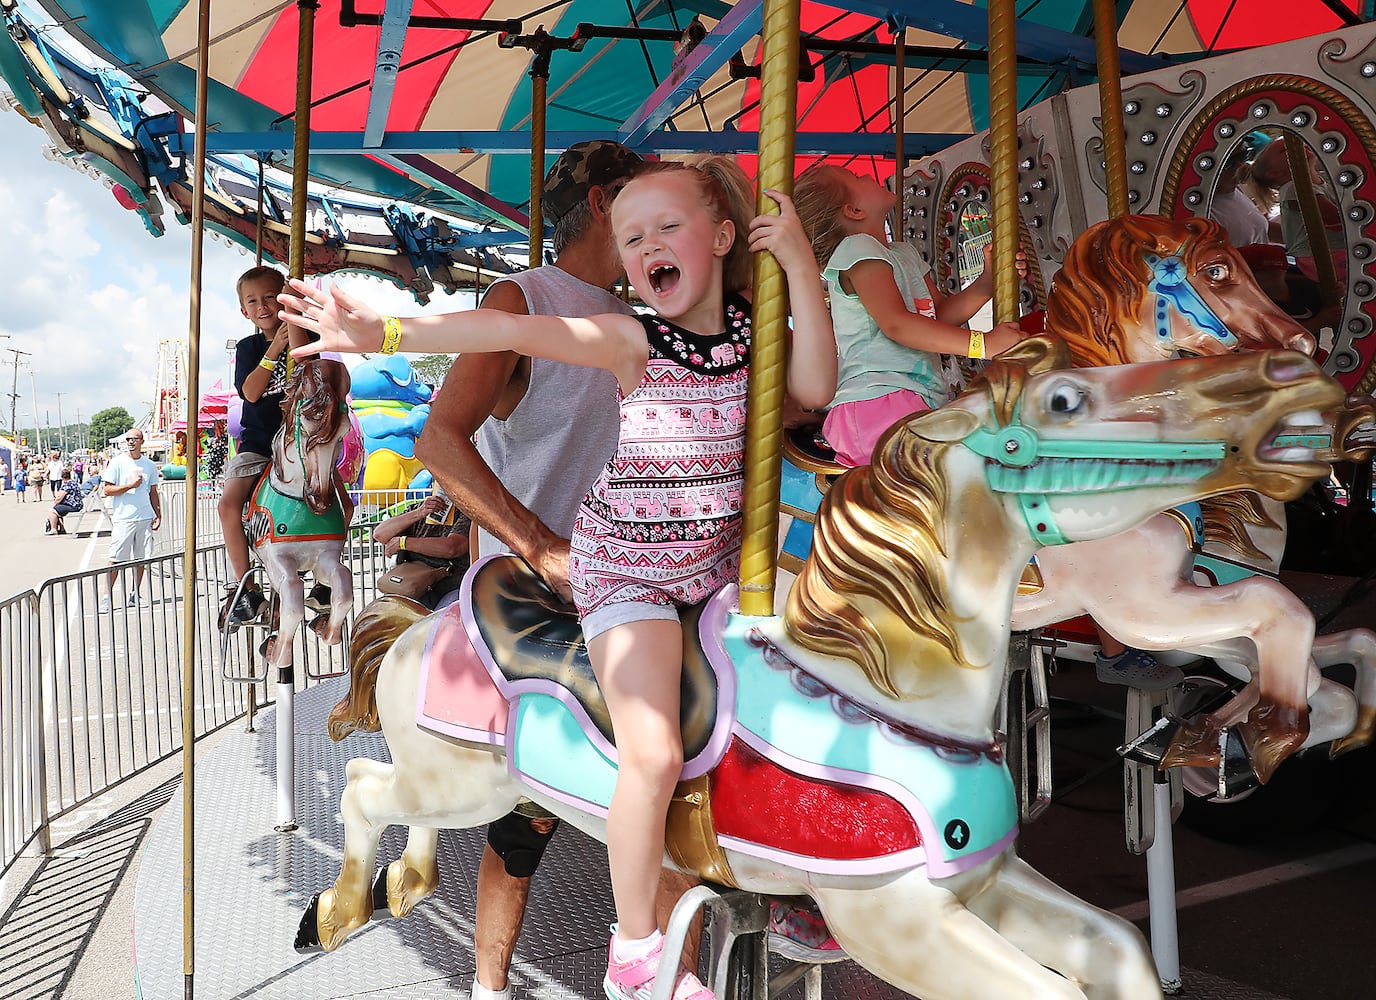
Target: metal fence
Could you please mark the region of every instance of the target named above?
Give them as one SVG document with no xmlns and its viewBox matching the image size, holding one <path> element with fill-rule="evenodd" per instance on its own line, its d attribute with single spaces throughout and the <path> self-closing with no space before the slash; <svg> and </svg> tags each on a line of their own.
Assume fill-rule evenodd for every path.
<svg viewBox="0 0 1376 1000">
<path fill-rule="evenodd" d="M 241 716 L 250 706 L 268 704 L 272 685 L 251 685 L 224 679 L 262 672 L 262 628 L 243 628 L 231 634 L 226 661 L 222 663 L 218 616 L 227 583 L 222 545 L 197 550 L 194 588 L 185 587 L 182 553 L 159 555 L 112 572 L 104 568 L 57 578 L 0 605 L 0 875 L 36 840 L 46 850 L 47 826 L 62 815 L 181 750 L 182 672 L 184 643 L 193 643 L 196 701 L 193 707 L 197 740 Z M 354 614 L 376 596 L 375 582 L 388 561 L 365 529 L 354 532 L 343 554 L 355 585 Z M 295 641 L 296 686 L 301 689 L 315 676 L 346 670 L 344 647 L 328 647 L 304 626 Z M 195 635 L 184 635 L 185 602 L 195 603 Z M 175 520 L 159 533 L 165 548 L 185 526 Z M 178 496 L 163 497 L 163 512 L 177 519 Z M 218 531 L 212 505 L 203 516 Z"/>
<path fill-rule="evenodd" d="M 47 850 L 44 730 L 42 707 L 37 596 L 31 591 L 27 591 L 0 604 L 0 683 L 0 874 L 38 837 L 42 837 L 40 848 Z"/>
</svg>

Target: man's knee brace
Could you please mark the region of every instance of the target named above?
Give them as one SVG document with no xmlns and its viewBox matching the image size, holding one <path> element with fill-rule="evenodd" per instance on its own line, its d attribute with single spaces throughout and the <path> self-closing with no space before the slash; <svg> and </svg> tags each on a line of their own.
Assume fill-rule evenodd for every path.
<svg viewBox="0 0 1376 1000">
<path fill-rule="evenodd" d="M 513 812 L 489 825 L 487 829 L 488 844 L 503 861 L 507 874 L 516 878 L 530 878 L 537 869 L 548 844 L 558 826 L 559 821 L 553 818 L 546 820 L 534 820 L 517 812 Z M 550 825 L 549 832 L 541 834 L 534 824 Z"/>
</svg>

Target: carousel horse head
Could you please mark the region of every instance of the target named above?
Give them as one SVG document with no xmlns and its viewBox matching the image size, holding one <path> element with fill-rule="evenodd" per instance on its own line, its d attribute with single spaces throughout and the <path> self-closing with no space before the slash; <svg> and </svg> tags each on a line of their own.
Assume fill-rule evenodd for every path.
<svg viewBox="0 0 1376 1000">
<path fill-rule="evenodd" d="M 1241 255 L 1228 243 L 1224 229 L 1207 218 L 1176 220 L 1154 215 L 1128 215 L 1098 223 L 1080 236 L 1067 253 L 1047 301 L 1046 331 L 1067 340 L 1076 366 L 1086 367 L 1160 360 L 1181 355 L 1218 355 L 1242 349 L 1285 348 L 1312 355 L 1316 343 L 1310 334 L 1263 293 Z"/>
<path fill-rule="evenodd" d="M 315 358 L 297 364 L 295 376 L 283 403 L 284 421 L 274 441 L 272 474 L 273 486 L 288 495 L 297 496 L 317 515 L 330 509 L 335 500 L 333 476 L 340 447 L 351 427 L 346 399 L 350 382 L 347 368 L 337 360 Z"/>
<path fill-rule="evenodd" d="M 873 685 L 893 698 L 918 688 L 895 673 L 913 670 L 923 651 L 943 649 L 945 662 L 970 665 L 958 637 L 971 611 L 951 591 L 1013 583 L 1017 567 L 1039 546 L 1106 537 L 1173 505 L 1245 487 L 1279 499 L 1292 499 L 1328 469 L 1308 449 L 1275 445 L 1342 397 L 1342 389 L 1305 356 L 1291 352 L 1259 352 L 1131 366 L 1069 369 L 1069 350 L 1059 341 L 1036 337 L 1005 353 L 955 402 L 894 424 L 877 443 L 872 464 L 848 471 L 833 484 L 818 512 L 811 555 L 789 596 L 786 615 L 789 634 L 803 646 L 857 663 Z M 1006 630 L 1008 608 L 990 593 L 986 602 Z"/>
</svg>

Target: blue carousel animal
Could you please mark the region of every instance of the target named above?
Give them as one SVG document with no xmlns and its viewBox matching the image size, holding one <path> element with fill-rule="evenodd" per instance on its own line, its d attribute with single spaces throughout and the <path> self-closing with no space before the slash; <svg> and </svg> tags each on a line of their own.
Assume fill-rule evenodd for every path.
<svg viewBox="0 0 1376 1000">
<path fill-rule="evenodd" d="M 779 617 L 753 618 L 735 613 L 732 587 L 685 614 L 684 771 L 668 823 L 667 862 L 714 881 L 767 894 L 811 894 L 846 952 L 878 977 L 927 1000 L 1033 997 L 1061 1000 L 1156 1000 L 1162 996 L 1150 955 L 1135 927 L 1060 890 L 1017 858 L 1015 792 L 991 727 L 1003 683 L 1013 592 L 1030 556 L 1046 538 L 1089 539 L 1120 531 L 1169 506 L 1243 486 L 1294 497 L 1327 468 L 1297 449 L 1271 454 L 1289 415 L 1335 404 L 1342 391 L 1300 354 L 1276 353 L 1092 370 L 1071 370 L 1061 344 L 1034 339 L 993 363 L 983 380 L 950 406 L 897 423 L 881 440 L 872 465 L 847 472 L 829 490 L 818 515 L 812 552 Z M 404 916 L 437 885 L 437 829 L 481 825 L 504 815 L 524 795 L 600 839 L 616 765 L 616 745 L 573 621 L 517 560 L 498 557 L 473 567 L 458 605 L 428 617 L 405 602 L 377 603 L 355 627 L 353 707 L 357 727 L 384 729 L 392 762 L 352 759 L 341 804 L 345 833 L 343 870 L 333 886 L 311 901 L 298 932 L 297 948 L 335 948 L 373 916 L 375 893 L 392 916 Z M 406 850 L 372 882 L 379 836 L 393 822 L 411 825 Z M 760 809 L 763 794 L 781 797 L 775 809 Z"/>
</svg>

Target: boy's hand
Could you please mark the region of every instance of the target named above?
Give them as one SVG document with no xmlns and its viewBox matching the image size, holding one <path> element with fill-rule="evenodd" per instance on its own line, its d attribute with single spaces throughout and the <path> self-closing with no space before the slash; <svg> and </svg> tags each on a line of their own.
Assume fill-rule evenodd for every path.
<svg viewBox="0 0 1376 1000">
<path fill-rule="evenodd" d="M 291 293 L 284 289 L 277 301 L 295 311 L 282 310 L 278 316 L 285 322 L 318 334 L 320 339 L 293 350 L 293 357 L 306 358 L 329 350 L 352 353 L 376 351 L 381 347 L 384 332 L 383 319 L 376 311 L 331 283 L 325 292 L 296 279 L 292 279 L 287 283 Z"/>
<path fill-rule="evenodd" d="M 802 267 L 818 272 L 810 243 L 803 229 L 792 199 L 779 191 L 770 189 L 764 192 L 780 206 L 779 215 L 767 214 L 761 215 L 752 220 L 749 236 L 749 249 L 753 252 L 767 250 L 772 253 L 782 268 L 786 271 Z"/>
<path fill-rule="evenodd" d="M 993 357 L 1011 348 L 1029 336 L 1015 320 L 996 325 L 985 337 L 985 352 L 987 357 Z"/>
</svg>

